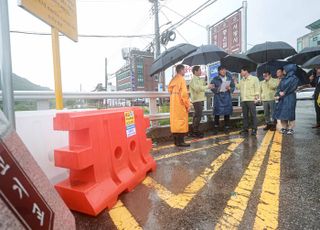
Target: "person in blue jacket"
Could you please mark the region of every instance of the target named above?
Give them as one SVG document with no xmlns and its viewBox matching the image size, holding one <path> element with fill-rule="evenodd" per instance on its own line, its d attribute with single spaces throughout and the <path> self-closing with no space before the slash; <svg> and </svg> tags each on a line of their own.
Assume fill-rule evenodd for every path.
<svg viewBox="0 0 320 230">
<path fill-rule="evenodd" d="M 277 105 L 274 114 L 274 116 L 276 119 L 281 121 L 281 127 L 280 132 L 283 134 L 292 135 L 294 132 L 295 121 L 296 99 L 296 90 L 298 86 L 299 82 L 298 78 L 295 74 L 297 67 L 295 64 L 289 64 L 283 67 L 285 75 L 285 77 L 281 80 L 276 93 L 275 97 Z"/>
<path fill-rule="evenodd" d="M 216 133 L 219 127 L 219 122 L 220 116 L 224 116 L 224 127 L 225 131 L 228 131 L 230 127 L 229 125 L 230 117 L 233 111 L 232 102 L 232 98 L 231 94 L 233 93 L 235 89 L 235 85 L 231 75 L 227 74 L 227 69 L 223 66 L 219 66 L 218 69 L 218 76 L 212 79 L 211 83 L 214 87 L 211 89 L 214 94 L 214 107 L 213 111 L 214 119 L 214 125 L 215 129 L 214 130 Z"/>
</svg>

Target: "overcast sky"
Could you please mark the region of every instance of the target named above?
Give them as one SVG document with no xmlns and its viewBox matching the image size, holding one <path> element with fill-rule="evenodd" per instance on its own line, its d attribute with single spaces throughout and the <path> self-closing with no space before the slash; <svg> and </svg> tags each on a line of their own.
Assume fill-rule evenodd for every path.
<svg viewBox="0 0 320 230">
<path fill-rule="evenodd" d="M 98 82 L 104 83 L 105 68 L 104 61 L 108 57 L 108 72 L 113 73 L 125 64 L 120 51 L 124 47 L 134 47 L 143 49 L 151 42 L 152 38 L 136 38 L 132 39 L 116 38 L 80 38 L 77 44 L 65 37 L 60 37 L 61 66 L 63 91 L 79 91 L 81 83 L 83 91 L 91 91 Z M 304 27 L 320 18 L 319 14 L 320 0 L 248 0 L 248 48 L 255 44 L 267 41 L 286 41 L 296 49 L 296 39 L 310 31 Z M 151 11 L 151 3 L 147 0 L 77 0 L 77 10 L 78 30 L 79 34 L 123 35 L 142 34 L 152 34 L 154 22 Z M 13 72 L 37 84 L 54 89 L 53 66 L 51 44 L 51 36 L 28 35 L 11 33 L 11 45 Z M 8 0 L 9 4 L 10 29 L 19 31 L 50 32 L 50 27 L 29 13 L 17 6 L 16 1 Z M 242 0 L 219 0 L 191 19 L 203 26 L 212 25 L 242 5 Z M 168 44 L 167 48 L 182 42 L 188 42 L 196 45 L 207 44 L 207 31 L 202 27 L 191 22 L 187 22 L 179 28 L 176 40 Z M 160 3 L 176 11 L 185 16 L 207 0 L 165 0 Z M 160 16 L 160 26 L 171 20 L 173 24 L 182 18 L 163 6 Z M 160 30 L 165 30 L 165 26 Z"/>
</svg>

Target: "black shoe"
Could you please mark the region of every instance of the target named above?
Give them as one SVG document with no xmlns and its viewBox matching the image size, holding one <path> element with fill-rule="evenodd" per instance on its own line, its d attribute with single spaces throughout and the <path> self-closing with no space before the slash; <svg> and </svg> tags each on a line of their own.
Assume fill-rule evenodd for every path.
<svg viewBox="0 0 320 230">
<path fill-rule="evenodd" d="M 251 135 L 254 136 L 258 135 L 257 134 L 257 130 L 256 129 L 252 129 Z"/>
<path fill-rule="evenodd" d="M 271 126 L 272 125 L 268 124 L 262 129 L 265 131 L 269 130 L 271 127 Z"/>
<path fill-rule="evenodd" d="M 190 144 L 184 142 L 184 136 L 183 135 L 179 135 L 178 137 L 177 135 L 177 145 L 175 146 L 184 147 L 190 147 Z"/>
<path fill-rule="evenodd" d="M 187 135 L 190 137 L 197 137 L 197 133 L 195 132 L 191 132 Z"/>
<path fill-rule="evenodd" d="M 272 131 L 276 131 L 276 125 L 273 124 L 273 126 L 272 124 L 269 130 Z"/>
<path fill-rule="evenodd" d="M 190 147 L 190 144 L 183 142 L 181 143 L 180 143 L 176 146 L 183 147 Z"/>
<path fill-rule="evenodd" d="M 248 134 L 248 130 L 246 129 L 244 129 L 240 131 L 240 134 L 243 135 L 247 135 Z"/>
<path fill-rule="evenodd" d="M 174 140 L 174 145 L 177 146 L 178 146 L 178 142 L 177 138 L 179 138 L 177 136 L 173 136 Z"/>
<path fill-rule="evenodd" d="M 286 135 L 287 133 L 287 129 L 283 128 L 281 128 L 280 133 Z"/>
<path fill-rule="evenodd" d="M 204 134 L 199 132 L 195 134 L 197 135 L 194 137 L 199 138 L 203 138 L 204 136 Z"/>
<path fill-rule="evenodd" d="M 214 126 L 213 133 L 214 135 L 218 134 L 219 126 L 215 125 Z"/>
<path fill-rule="evenodd" d="M 293 135 L 294 134 L 294 130 L 292 129 L 288 129 L 286 133 L 288 135 Z"/>
<path fill-rule="evenodd" d="M 318 128 L 320 128 L 320 124 L 317 124 L 312 127 L 313 129 Z"/>
</svg>

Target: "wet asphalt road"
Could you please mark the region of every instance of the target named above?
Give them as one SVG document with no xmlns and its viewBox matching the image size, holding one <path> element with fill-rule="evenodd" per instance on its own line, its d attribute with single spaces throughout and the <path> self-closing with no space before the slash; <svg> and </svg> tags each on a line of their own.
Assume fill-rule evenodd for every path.
<svg viewBox="0 0 320 230">
<path fill-rule="evenodd" d="M 155 147 L 152 154 L 157 161 L 157 171 L 149 174 L 146 180 L 133 191 L 122 195 L 117 207 L 109 212 L 105 211 L 97 217 L 90 217 L 74 212 L 78 229 L 225 229 L 320 229 L 320 129 L 310 129 L 315 120 L 315 115 L 312 101 L 299 101 L 297 111 L 297 125 L 294 136 L 283 136 L 279 133 L 263 131 L 259 128 L 257 137 L 242 137 L 236 131 L 227 135 L 222 133 L 212 137 L 209 132 L 207 137 L 201 140 L 193 140 L 190 148 L 178 148 L 165 143 Z"/>
</svg>

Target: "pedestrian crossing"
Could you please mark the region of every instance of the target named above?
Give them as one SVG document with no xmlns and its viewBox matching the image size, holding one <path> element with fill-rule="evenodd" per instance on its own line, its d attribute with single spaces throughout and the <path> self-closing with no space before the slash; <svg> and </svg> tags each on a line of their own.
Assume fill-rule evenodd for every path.
<svg viewBox="0 0 320 230">
<path fill-rule="evenodd" d="M 264 176 L 259 201 L 251 228 L 254 229 L 278 229 L 279 203 L 280 175 L 280 168 L 282 137 L 279 133 L 269 131 L 264 135 L 263 139 L 243 173 L 226 203 L 224 207 L 214 207 L 223 210 L 217 220 L 212 222 L 212 229 L 238 229 L 242 222 L 249 203 L 252 192 L 257 182 L 258 175 L 264 170 L 263 174 Z M 154 148 L 155 156 L 159 169 L 162 165 L 161 163 L 169 159 L 179 159 L 180 157 L 189 158 L 202 157 L 202 155 L 197 153 L 216 148 L 220 149 L 224 149 L 212 162 L 208 162 L 200 174 L 193 179 L 189 184 L 178 193 L 174 193 L 167 188 L 165 184 L 162 184 L 155 179 L 154 175 L 148 175 L 141 185 L 154 192 L 161 202 L 162 206 L 182 212 L 190 205 L 197 202 L 197 197 L 200 193 L 209 189 L 208 183 L 214 178 L 224 165 L 228 163 L 235 152 L 243 145 L 246 139 L 238 135 L 238 131 L 228 135 L 222 134 L 201 139 L 194 141 L 200 143 L 194 148 L 181 150 L 169 145 Z M 143 223 L 139 223 L 139 217 L 135 215 L 135 210 L 129 210 L 123 202 L 119 201 L 117 205 L 108 212 L 117 229 L 144 229 Z M 207 142 L 215 139 L 219 139 L 214 143 Z M 130 200 L 130 192 L 125 196 Z M 267 162 L 266 167 L 263 167 L 263 162 Z M 160 154 L 164 150 L 169 153 Z M 197 211 L 196 208 L 194 211 L 196 216 Z M 227 137 L 227 140 L 223 139 Z"/>
</svg>

